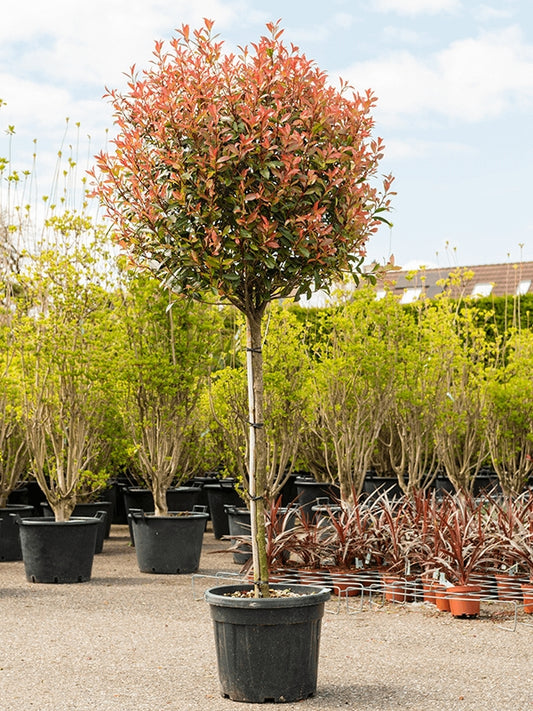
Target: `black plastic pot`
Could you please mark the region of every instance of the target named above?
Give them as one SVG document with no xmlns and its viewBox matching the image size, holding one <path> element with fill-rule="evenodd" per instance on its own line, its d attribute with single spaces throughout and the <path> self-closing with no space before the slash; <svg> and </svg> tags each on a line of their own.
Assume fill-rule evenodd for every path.
<svg viewBox="0 0 533 711">
<path fill-rule="evenodd" d="M 170 574 L 193 573 L 198 570 L 206 521 L 208 517 L 207 512 L 198 510 L 186 512 L 169 512 L 169 516 L 159 516 L 139 510 L 130 509 L 129 516 L 132 528 L 139 571 L 147 573 Z"/>
<path fill-rule="evenodd" d="M 52 519 L 36 517 L 32 518 L 16 519 L 19 525 L 22 553 L 27 581 L 37 583 L 76 583 L 90 580 L 99 521 L 97 517 L 74 517 L 65 522 L 58 522 Z"/>
<path fill-rule="evenodd" d="M 43 493 L 37 482 L 33 480 L 29 480 L 24 482 L 23 486 L 13 491 L 8 498 L 8 505 L 15 504 L 31 505 L 34 509 L 34 515 L 39 515 L 40 511 L 40 502 L 43 496 Z"/>
<path fill-rule="evenodd" d="M 389 499 L 394 499 L 399 498 L 404 495 L 396 477 L 391 477 L 373 476 L 365 478 L 364 485 L 364 492 L 368 494 L 370 498 L 386 493 Z"/>
<path fill-rule="evenodd" d="M 251 539 L 251 524 L 250 511 L 246 508 L 227 505 L 225 508 L 228 519 L 229 531 L 229 535 L 236 536 L 245 536 Z M 233 561 L 238 564 L 242 565 L 248 561 L 251 556 L 251 545 L 240 543 L 238 552 L 233 552 Z"/>
<path fill-rule="evenodd" d="M 195 505 L 198 505 L 201 492 L 200 487 L 192 486 L 188 487 L 181 487 L 171 488 L 167 490 L 166 497 L 168 508 L 172 511 L 191 511 Z M 154 512 L 154 503 L 152 494 L 150 490 L 146 488 L 136 487 L 127 487 L 123 490 L 127 512 L 131 509 L 140 509 L 146 512 Z"/>
<path fill-rule="evenodd" d="M 112 506 L 111 502 L 102 501 L 100 502 L 89 502 L 76 504 L 72 513 L 72 517 L 97 517 L 98 521 L 98 526 L 95 547 L 95 553 L 99 555 L 103 550 L 104 539 L 109 537 L 110 533 L 112 510 Z M 47 502 L 41 502 L 41 507 L 44 517 L 49 518 L 54 516 L 52 508 Z"/>
<path fill-rule="evenodd" d="M 205 598 L 209 604 L 214 627 L 219 677 L 222 695 L 233 700 L 254 703 L 294 702 L 311 697 L 316 693 L 321 622 L 324 612 L 324 605 L 331 595 L 329 590 L 312 586 L 272 584 L 271 588 L 290 589 L 300 595 L 292 597 L 250 598 L 228 597 L 232 592 L 250 589 L 250 585 L 219 586 L 206 591 Z"/>
<path fill-rule="evenodd" d="M 334 484 L 325 482 L 319 482 L 312 478 L 302 477 L 298 477 L 295 481 L 298 494 L 298 503 L 300 504 L 302 516 L 312 518 L 312 508 L 316 503 L 316 499 L 323 499 L 327 500 L 333 504 L 340 498 L 340 490 L 338 486 Z"/>
<path fill-rule="evenodd" d="M 3 522 L 2 530 L 0 538 L 0 561 L 18 561 L 22 560 L 22 555 L 19 528 L 16 524 L 17 515 L 19 516 L 30 517 L 34 515 L 34 507 L 30 505 L 18 504 L 9 504 L 5 507 L 0 509 L 0 518 Z"/>
<path fill-rule="evenodd" d="M 204 488 L 207 493 L 214 535 L 215 539 L 220 539 L 225 535 L 229 535 L 229 523 L 226 511 L 225 506 L 233 506 L 240 507 L 244 506 L 243 500 L 235 489 L 233 479 L 222 479 L 219 482 L 205 485 Z"/>
<path fill-rule="evenodd" d="M 435 493 L 438 498 L 442 498 L 444 495 L 449 493 L 452 494 L 456 491 L 452 483 L 448 477 L 444 475 L 438 475 L 435 479 L 434 486 Z"/>
<path fill-rule="evenodd" d="M 155 508 L 152 494 L 149 489 L 140 487 L 123 487 L 123 493 L 124 501 L 130 533 L 131 544 L 135 545 L 129 512 L 131 510 L 141 510 L 148 513 L 153 513 Z M 171 488 L 167 490 L 166 495 L 167 504 L 169 511 L 192 511 L 195 506 L 199 503 L 201 492 L 201 488 L 196 487 L 181 487 Z"/>
</svg>

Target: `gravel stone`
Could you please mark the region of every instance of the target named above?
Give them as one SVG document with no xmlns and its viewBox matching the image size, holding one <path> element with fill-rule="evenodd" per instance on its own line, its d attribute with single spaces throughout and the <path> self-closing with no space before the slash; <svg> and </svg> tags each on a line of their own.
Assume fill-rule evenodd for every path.
<svg viewBox="0 0 533 711">
<path fill-rule="evenodd" d="M 259 705 L 237 703 L 221 697 L 218 684 L 212 625 L 208 605 L 202 600 L 203 590 L 218 583 L 215 577 L 220 571 L 238 575 L 226 542 L 215 540 L 209 527 L 206 531 L 199 573 L 205 577 L 186 575 L 151 575 L 138 572 L 134 548 L 130 547 L 127 526 L 114 526 L 101 554 L 95 556 L 91 581 L 73 585 L 32 584 L 26 581 L 22 562 L 0 562 L 0 711 L 245 711 Z M 360 711 L 533 711 L 533 616 L 519 615 L 516 626 L 511 606 L 483 604 L 481 618 L 461 621 L 424 604 L 368 606 L 359 612 L 359 600 L 340 603 L 332 597 L 323 620 L 317 696 L 295 704 L 261 704 L 259 709 L 316 710 L 350 709 Z"/>
</svg>

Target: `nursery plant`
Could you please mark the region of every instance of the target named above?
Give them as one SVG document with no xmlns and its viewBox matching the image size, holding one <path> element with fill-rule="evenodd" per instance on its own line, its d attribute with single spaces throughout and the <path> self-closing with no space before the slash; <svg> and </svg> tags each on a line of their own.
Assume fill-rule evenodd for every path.
<svg viewBox="0 0 533 711">
<path fill-rule="evenodd" d="M 452 585 L 465 586 L 470 584 L 474 575 L 484 573 L 494 566 L 496 551 L 498 544 L 489 534 L 487 514 L 484 501 L 477 501 L 469 496 L 456 496 L 452 498 L 448 494 L 437 510 L 436 526 L 439 536 L 437 545 L 433 553 L 433 560 L 438 568 Z"/>
<path fill-rule="evenodd" d="M 352 496 L 360 494 L 367 471 L 371 468 L 372 460 L 381 428 L 389 415 L 394 391 L 395 361 L 389 338 L 389 323 L 401 317 L 400 308 L 393 298 L 377 303 L 374 290 L 370 287 L 358 289 L 350 301 L 331 315 L 328 337 L 320 342 L 314 353 L 316 361 L 309 373 L 309 388 L 312 394 L 312 406 L 305 427 L 313 434 L 321 449 L 321 457 L 331 481 L 339 479 L 342 501 L 352 501 Z M 302 450 L 304 462 L 307 454 Z"/>
<path fill-rule="evenodd" d="M 442 351 L 445 361 L 442 371 L 445 396 L 439 399 L 433 429 L 436 451 L 439 462 L 457 492 L 464 491 L 471 493 L 475 478 L 488 456 L 488 444 L 485 436 L 486 398 L 486 369 L 494 365 L 495 350 L 486 333 L 487 326 L 475 306 L 469 302 L 462 304 L 445 295 L 437 301 L 442 323 L 441 336 L 445 334 L 442 344 Z"/>
<path fill-rule="evenodd" d="M 387 420 L 382 428 L 381 439 L 390 456 L 390 466 L 396 475 L 400 486 L 405 493 L 427 488 L 435 478 L 438 464 L 433 433 L 435 420 L 441 403 L 446 394 L 442 383 L 446 365 L 444 359 L 446 336 L 442 333 L 438 307 L 423 298 L 414 307 L 404 313 L 402 317 L 391 324 L 392 357 L 396 360 L 395 380 L 392 401 Z"/>
<path fill-rule="evenodd" d="M 533 361 L 533 335 L 529 330 L 513 333 L 506 345 L 507 356 L 500 368 L 493 368 L 487 373 L 486 434 L 492 463 L 497 475 L 503 492 L 507 495 L 517 495 L 521 493 L 529 476 L 533 471 L 533 384 L 531 380 L 531 368 Z"/>
<path fill-rule="evenodd" d="M 269 596 L 264 510 L 268 498 L 263 369 L 263 322 L 269 304 L 276 299 L 309 295 L 313 289 L 328 288 L 348 272 L 357 280 L 362 273 L 366 241 L 376 231 L 389 208 L 392 178 L 386 176 L 380 188 L 374 183 L 383 149 L 382 141 L 372 137 L 374 97 L 372 92 L 357 93 L 344 83 L 334 89 L 325 74 L 294 47 L 284 46 L 279 24 L 268 24 L 269 34 L 237 55 L 224 52 L 223 43 L 212 34 L 213 22 L 206 20 L 203 27 L 193 31 L 184 25 L 168 45 L 157 41 L 151 66 L 142 72 L 132 69 L 126 91 L 109 90 L 117 128 L 114 153 L 99 155 L 95 189 L 115 226 L 117 239 L 136 265 L 149 269 L 164 285 L 189 298 L 204 299 L 207 291 L 240 310 L 246 319 L 249 410 L 249 479 L 255 595 Z"/>
<path fill-rule="evenodd" d="M 168 515 L 167 491 L 171 485 L 179 485 L 202 469 L 197 443 L 201 439 L 199 401 L 206 385 L 209 373 L 216 361 L 219 345 L 218 333 L 221 329 L 219 314 L 215 309 L 203 309 L 196 303 L 178 301 L 154 279 L 145 274 L 127 274 L 123 275 L 120 303 L 119 318 L 124 331 L 120 381 L 122 386 L 120 407 L 125 429 L 129 437 L 133 476 L 153 494 L 155 516 Z"/>
<path fill-rule="evenodd" d="M 17 342 L 13 325 L 13 284 L 5 272 L 0 272 L 0 435 L 0 508 L 5 507 L 9 496 L 19 483 L 26 471 L 29 458 L 21 412 L 20 366 Z"/>
<path fill-rule="evenodd" d="M 264 411 L 267 446 L 267 464 L 266 483 L 268 500 L 274 501 L 292 474 L 302 438 L 302 431 L 305 425 L 305 413 L 309 406 L 310 393 L 309 382 L 309 359 L 304 343 L 304 327 L 287 308 L 273 303 L 269 311 L 264 337 L 264 376 L 265 390 Z M 211 380 L 210 399 L 213 423 L 210 428 L 210 435 L 216 434 L 222 443 L 226 470 L 237 474 L 247 490 L 249 478 L 248 469 L 249 426 L 245 361 L 245 346 L 240 336 L 244 328 L 235 333 L 239 348 L 236 352 L 236 363 L 214 373 Z"/>
<path fill-rule="evenodd" d="M 42 245 L 39 252 L 29 256 L 21 281 L 16 327 L 20 350 L 23 397 L 22 411 L 30 458 L 30 473 L 35 477 L 58 521 L 68 521 L 75 506 L 78 492 L 104 488 L 111 473 L 108 466 L 113 441 L 104 434 L 111 411 L 109 398 L 114 349 L 113 322 L 108 289 L 111 272 L 102 267 L 108 257 L 103 230 L 84 215 L 66 212 L 49 219 L 46 225 L 51 242 Z"/>
</svg>

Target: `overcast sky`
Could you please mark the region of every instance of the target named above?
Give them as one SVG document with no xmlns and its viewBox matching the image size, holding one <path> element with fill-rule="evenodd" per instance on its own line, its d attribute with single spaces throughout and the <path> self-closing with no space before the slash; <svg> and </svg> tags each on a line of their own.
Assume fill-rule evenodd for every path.
<svg viewBox="0 0 533 711">
<path fill-rule="evenodd" d="M 76 124 L 80 124 L 79 164 L 85 166 L 90 157 L 105 145 L 106 128 L 112 131 L 111 107 L 102 97 L 105 87 L 121 87 L 124 73 L 134 62 L 139 68 L 148 64 L 155 40 L 168 38 L 183 22 L 197 27 L 205 16 L 215 21 L 215 29 L 231 48 L 252 42 L 266 32 L 264 23 L 281 18 L 286 42 L 293 42 L 335 80 L 340 76 L 361 91 L 370 88 L 377 94 L 376 132 L 386 143 L 383 173 L 393 172 L 396 180 L 392 231 L 385 227 L 368 245 L 368 256 L 383 261 L 392 252 L 400 266 L 418 263 L 443 266 L 533 260 L 533 0 L 141 0 L 92 0 L 83 4 L 65 0 L 11 2 L 3 9 L 0 24 L 0 99 L 7 103 L 0 110 L 0 156 L 7 156 L 10 140 L 13 165 L 28 165 L 37 139 L 37 174 L 40 193 L 48 192 L 47 180 L 65 132 L 65 118 L 70 117 L 66 145 L 76 145 Z M 15 126 L 15 135 L 8 139 L 7 126 Z"/>
</svg>

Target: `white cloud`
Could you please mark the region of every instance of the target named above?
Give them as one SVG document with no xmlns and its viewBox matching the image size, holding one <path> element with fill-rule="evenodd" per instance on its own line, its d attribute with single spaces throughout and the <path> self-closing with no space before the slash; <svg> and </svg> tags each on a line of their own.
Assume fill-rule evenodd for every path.
<svg viewBox="0 0 533 711">
<path fill-rule="evenodd" d="M 416 30 L 404 27 L 386 26 L 383 30 L 383 37 L 386 42 L 389 43 L 398 45 L 400 43 L 415 46 L 419 46 L 427 43 L 428 38 Z"/>
<path fill-rule="evenodd" d="M 460 8 L 461 4 L 460 0 L 375 0 L 375 9 L 382 12 L 394 11 L 399 14 L 408 15 L 412 15 L 424 13 L 435 14 L 442 12 L 451 12 Z"/>
<path fill-rule="evenodd" d="M 531 106 L 533 102 L 533 46 L 525 44 L 519 27 L 511 27 L 501 31 L 482 34 L 478 37 L 455 41 L 443 50 L 423 59 L 407 51 L 395 52 L 380 60 L 359 63 L 342 72 L 342 76 L 360 90 L 371 87 L 379 99 L 376 114 L 389 124 L 397 122 L 408 116 L 424 119 L 429 113 L 473 122 L 498 116 L 510 108 Z"/>
<path fill-rule="evenodd" d="M 485 4 L 481 4 L 474 9 L 474 15 L 478 21 L 484 22 L 506 20 L 510 19 L 513 14 L 510 8 L 498 8 Z"/>
<path fill-rule="evenodd" d="M 31 0 L 23 3 L 11 3 L 9 12 L 4 14 L 0 26 L 0 58 L 17 56 L 17 67 L 10 68 L 14 73 L 38 71 L 51 84 L 65 81 L 71 84 L 82 81 L 88 84 L 103 84 L 115 80 L 134 63 L 143 65 L 150 60 L 155 40 L 169 36 L 185 22 L 196 28 L 201 25 L 204 17 L 216 19 L 215 32 L 235 22 L 248 22 L 252 19 L 247 11 L 247 3 L 241 0 L 176 0 L 172 4 L 163 0 L 147 3 L 142 0 L 94 0 L 88 3 L 73 3 L 68 0 Z"/>
</svg>

